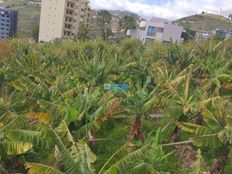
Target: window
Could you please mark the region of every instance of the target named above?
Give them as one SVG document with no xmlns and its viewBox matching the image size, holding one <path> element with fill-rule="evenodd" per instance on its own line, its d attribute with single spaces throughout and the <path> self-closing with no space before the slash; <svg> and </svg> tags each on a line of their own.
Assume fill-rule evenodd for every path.
<svg viewBox="0 0 232 174">
<path fill-rule="evenodd" d="M 72 28 L 71 27 L 71 25 L 65 24 L 65 28 L 68 29 Z"/>
<path fill-rule="evenodd" d="M 72 18 L 70 18 L 66 17 L 65 20 L 67 22 L 72 22 Z"/>
<path fill-rule="evenodd" d="M 66 10 L 66 14 L 73 15 L 73 11 L 69 10 Z"/>
<path fill-rule="evenodd" d="M 148 29 L 147 35 L 150 36 L 154 37 L 156 34 L 156 28 L 154 27 L 149 26 Z"/>
<path fill-rule="evenodd" d="M 157 32 L 162 33 L 164 32 L 164 28 L 157 28 Z"/>
<path fill-rule="evenodd" d="M 70 32 L 64 31 L 64 36 L 70 36 Z"/>
</svg>

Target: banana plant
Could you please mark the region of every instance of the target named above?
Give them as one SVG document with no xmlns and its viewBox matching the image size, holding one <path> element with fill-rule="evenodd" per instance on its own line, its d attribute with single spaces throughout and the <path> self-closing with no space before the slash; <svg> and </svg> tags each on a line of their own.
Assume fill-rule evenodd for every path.
<svg viewBox="0 0 232 174">
<path fill-rule="evenodd" d="M 142 88 L 138 83 L 137 86 L 133 87 L 131 91 L 125 93 L 125 97 L 123 105 L 124 106 L 123 108 L 127 116 L 133 118 L 133 123 L 132 123 L 130 131 L 128 135 L 128 140 L 130 141 L 134 138 L 139 138 L 143 143 L 144 139 L 144 135 L 141 128 L 141 119 L 144 118 L 148 118 L 151 113 L 151 112 L 154 107 L 156 100 L 155 96 L 154 98 L 154 93 L 156 89 L 153 89 L 151 92 L 148 87 L 151 81 L 152 80 L 148 77 L 144 86 Z"/>
<path fill-rule="evenodd" d="M 143 172 L 147 173 L 156 174 L 162 173 L 162 169 L 160 169 L 160 166 L 165 164 L 170 156 L 173 155 L 173 151 L 166 154 L 165 153 L 161 144 L 160 143 L 162 138 L 161 137 L 162 130 L 159 128 L 156 133 L 152 132 L 151 133 L 149 137 L 145 142 L 143 145 L 138 145 L 130 143 L 132 142 L 127 142 L 110 157 L 103 166 L 98 173 L 99 174 L 112 174 L 112 173 L 116 174 L 131 173 L 138 174 Z"/>
<path fill-rule="evenodd" d="M 225 82 L 230 82 L 232 79 L 232 78 L 231 74 L 229 70 L 232 62 L 230 61 L 232 60 L 226 60 L 222 58 L 218 57 L 217 58 L 211 57 L 210 57 L 205 60 L 198 59 L 196 63 L 200 66 L 198 67 L 200 67 L 198 71 L 197 70 L 199 82 L 202 83 L 208 83 L 208 91 L 209 95 L 216 89 L 219 94 L 220 90 Z"/>
<path fill-rule="evenodd" d="M 158 69 L 155 71 L 156 81 L 159 89 L 156 95 L 160 97 L 161 105 L 164 109 L 165 115 L 172 118 L 175 118 L 174 121 L 189 122 L 195 121 L 195 123 L 201 125 L 203 120 L 203 116 L 201 114 L 201 108 L 206 106 L 209 102 L 214 102 L 221 97 L 216 92 L 212 92 L 209 96 L 208 93 L 208 83 L 202 83 L 197 85 L 194 80 L 192 66 L 188 67 L 182 71 L 177 73 L 169 71 L 165 62 L 160 64 L 164 66 L 154 66 Z M 173 133 L 173 141 L 179 141 L 180 135 L 180 130 L 177 124 Z"/>
<path fill-rule="evenodd" d="M 54 159 L 58 162 L 56 167 L 52 166 L 48 166 L 43 164 L 37 163 L 32 163 L 28 162 L 25 164 L 30 173 L 40 174 L 41 171 L 46 171 L 46 173 L 55 173 L 59 174 L 64 173 L 71 174 L 80 173 L 87 174 L 91 174 L 95 173 L 95 170 L 92 165 L 96 160 L 96 156 L 95 155 L 90 149 L 86 143 L 81 141 L 77 142 L 69 130 L 69 129 L 65 121 L 62 121 L 59 126 L 55 129 L 53 127 L 49 126 L 49 131 L 51 135 L 55 141 L 54 152 Z"/>
<path fill-rule="evenodd" d="M 231 137 L 231 113 L 232 115 L 231 108 L 231 103 L 228 99 L 224 98 L 218 98 L 217 100 L 209 102 L 209 103 L 201 108 L 201 114 L 203 118 L 203 122 L 201 126 L 193 123 L 189 123 L 183 122 L 178 123 L 179 127 L 184 131 L 188 132 L 192 135 L 190 139 L 193 144 L 198 147 L 202 147 L 203 146 L 211 148 L 217 148 L 221 147 L 222 148 L 221 152 L 219 156 L 215 156 L 215 160 L 211 168 L 211 173 L 219 172 L 219 173 L 224 171 L 224 167 L 228 159 L 230 148 L 231 142 L 232 144 Z"/>
<path fill-rule="evenodd" d="M 53 154 L 54 159 L 57 163 L 56 167 L 47 165 L 40 163 L 29 162 L 25 162 L 25 166 L 31 173 L 40 174 L 41 171 L 46 171 L 49 173 L 94 173 L 94 169 L 92 166 L 96 159 L 96 156 L 92 152 L 88 146 L 84 141 L 77 141 L 70 132 L 68 127 L 65 121 L 62 121 L 58 127 L 54 128 L 51 126 L 49 122 L 44 123 L 42 116 L 36 118 L 38 122 L 34 123 L 29 123 L 29 119 L 25 115 L 19 116 L 8 122 L 4 121 L 9 115 L 4 115 L 1 119 L 1 126 L 0 130 L 1 136 L 1 141 L 0 143 L 1 151 L 5 151 L 6 155 L 23 155 L 33 151 L 35 152 L 38 150 L 42 151 L 45 147 L 47 152 Z"/>
</svg>

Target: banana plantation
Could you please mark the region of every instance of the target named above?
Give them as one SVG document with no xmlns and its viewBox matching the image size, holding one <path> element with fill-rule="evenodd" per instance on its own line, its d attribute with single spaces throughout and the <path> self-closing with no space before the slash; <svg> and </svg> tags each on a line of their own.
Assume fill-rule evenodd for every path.
<svg viewBox="0 0 232 174">
<path fill-rule="evenodd" d="M 0 174 L 7 174 L 14 173 L 27 174 L 224 174 L 230 174 L 232 170 L 232 40 L 227 39 L 223 41 L 212 39 L 208 41 L 192 41 L 182 44 L 174 44 L 152 43 L 144 45 L 134 40 L 126 40 L 120 43 L 109 43 L 101 41 L 88 41 L 84 42 L 58 41 L 46 44 L 30 44 L 17 40 L 0 43 Z M 110 88 L 113 84 L 114 88 Z"/>
</svg>

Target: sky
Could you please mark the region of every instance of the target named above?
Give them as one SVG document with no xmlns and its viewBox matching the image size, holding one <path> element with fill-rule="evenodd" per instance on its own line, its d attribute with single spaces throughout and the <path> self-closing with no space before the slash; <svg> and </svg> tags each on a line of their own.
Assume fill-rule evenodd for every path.
<svg viewBox="0 0 232 174">
<path fill-rule="evenodd" d="M 206 11 L 210 13 L 219 13 L 220 9 L 222 9 L 222 12 L 227 12 L 225 13 L 231 12 L 232 14 L 232 0 L 90 0 L 91 7 L 94 9 L 118 10 L 125 10 L 133 12 L 145 18 L 158 17 L 164 18 L 172 20 L 178 19 L 187 16 L 200 13 L 203 11 Z"/>
</svg>

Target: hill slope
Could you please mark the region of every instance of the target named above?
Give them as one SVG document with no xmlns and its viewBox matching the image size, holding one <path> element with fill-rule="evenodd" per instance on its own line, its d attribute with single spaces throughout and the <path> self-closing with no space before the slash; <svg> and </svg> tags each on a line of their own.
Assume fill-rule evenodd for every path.
<svg viewBox="0 0 232 174">
<path fill-rule="evenodd" d="M 231 31 L 232 29 L 232 20 L 230 20 L 222 16 L 213 14 L 197 14 L 199 15 L 195 15 L 183 18 L 176 21 L 175 22 L 182 26 L 196 30 L 205 30 L 207 31 L 219 28 L 223 28 L 223 29 Z"/>
<path fill-rule="evenodd" d="M 37 27 L 38 27 L 39 23 L 40 13 L 40 6 L 33 4 L 30 3 L 29 0 L 9 0 L 7 1 L 6 1 L 1 4 L 0 5 L 11 9 L 13 10 L 17 10 L 18 12 L 18 36 L 21 37 L 31 37 L 32 35 L 32 30 Z"/>
</svg>

